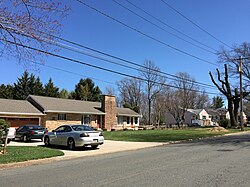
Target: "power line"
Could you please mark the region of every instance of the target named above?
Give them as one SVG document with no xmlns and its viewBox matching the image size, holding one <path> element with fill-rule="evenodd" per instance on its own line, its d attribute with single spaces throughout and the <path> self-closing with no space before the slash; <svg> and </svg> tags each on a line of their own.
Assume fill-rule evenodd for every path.
<svg viewBox="0 0 250 187">
<path fill-rule="evenodd" d="M 57 54 L 47 51 L 46 51 L 29 46 L 18 43 L 1 38 L 0 39 L 0 40 L 11 44 L 19 46 L 25 48 L 33 50 L 41 53 L 55 57 L 69 61 L 79 64 L 84 65 L 97 69 L 105 71 L 116 74 L 121 75 L 127 77 L 134 78 L 143 81 L 147 81 L 158 84 L 158 85 L 170 87 L 178 89 L 184 89 L 177 86 L 167 84 L 163 83 L 155 82 L 157 81 L 152 81 L 139 77 L 127 74 L 109 69 L 98 66 L 91 64 L 78 60 L 72 58 Z M 190 89 L 190 91 L 195 91 L 195 92 L 211 94 L 213 95 L 217 95 L 217 93 L 201 91 L 199 90 L 194 90 Z"/>
<path fill-rule="evenodd" d="M 182 50 L 172 46 L 162 41 L 147 34 L 133 27 L 128 25 L 121 21 L 97 9 L 92 6 L 91 6 L 80 0 L 75 0 L 77 1 L 83 5 L 87 7 L 92 10 L 93 10 L 106 17 L 128 28 L 131 30 L 136 32 L 152 40 L 165 46 L 181 53 L 196 59 L 203 62 L 216 66 L 218 66 L 218 65 L 214 63 L 199 57 Z"/>
<path fill-rule="evenodd" d="M 143 12 L 147 15 L 159 22 L 175 31 L 180 34 L 190 39 L 195 42 L 199 43 L 199 44 L 212 50 L 216 52 L 217 52 L 217 50 L 197 40 L 188 35 L 177 29 L 173 27 L 165 22 L 149 13 L 145 10 L 136 5 L 130 1 L 128 0 L 124 0 L 126 1 L 133 6 Z"/>
<path fill-rule="evenodd" d="M 184 78 L 174 75 L 163 72 L 159 70 L 153 70 L 149 68 L 142 65 L 137 64 L 137 63 L 125 60 L 118 57 L 113 56 L 106 53 L 104 53 L 82 45 L 59 37 L 55 36 L 42 32 L 44 34 L 46 34 L 50 36 L 75 45 L 78 46 L 85 48 L 86 48 L 95 52 L 97 52 L 103 55 L 106 55 L 113 58 L 123 61 L 127 62 L 127 63 L 135 65 L 135 66 L 149 70 L 151 70 L 157 73 L 165 74 L 165 75 L 173 77 L 177 79 L 175 79 L 161 75 L 161 76 L 171 80 L 175 80 L 179 79 L 180 78 L 184 80 L 190 81 L 190 82 L 198 84 L 203 85 L 206 87 L 215 88 L 214 86 L 196 81 Z M 76 49 L 70 46 L 60 43 L 50 40 L 46 39 L 46 41 L 43 40 L 44 42 L 52 44 L 62 48 L 66 49 L 79 53 L 95 58 L 101 60 L 114 64 L 124 67 L 132 69 L 139 71 L 143 71 L 140 69 L 136 68 L 115 62 L 111 60 L 106 59 L 96 56 L 95 55 L 86 53 L 78 49 Z M 7 28 L 13 31 L 17 34 L 20 34 L 30 38 L 34 39 L 33 37 L 28 35 L 24 33 L 19 33 L 24 31 L 19 31 L 15 29 L 9 28 Z M 41 37 L 40 40 L 42 40 Z"/>
<path fill-rule="evenodd" d="M 179 39 L 194 46 L 203 50 L 212 54 L 216 55 L 216 53 L 211 51 L 212 50 L 209 50 L 193 43 L 175 34 L 171 32 L 170 32 L 157 24 L 156 24 L 144 17 L 140 15 L 132 10 L 128 8 L 122 4 L 115 0 L 111 0 L 123 8 L 132 13 L 138 17 L 139 17 L 145 21 L 156 27 L 161 30 Z"/>
<path fill-rule="evenodd" d="M 198 28 L 202 31 L 209 35 L 209 36 L 213 38 L 217 41 L 230 48 L 232 47 L 230 46 L 219 39 L 210 33 L 206 30 L 204 29 L 196 23 L 190 19 L 182 13 L 176 9 L 164 0 L 160 0 L 171 9 L 174 11 L 182 17 L 187 20 Z"/>
</svg>

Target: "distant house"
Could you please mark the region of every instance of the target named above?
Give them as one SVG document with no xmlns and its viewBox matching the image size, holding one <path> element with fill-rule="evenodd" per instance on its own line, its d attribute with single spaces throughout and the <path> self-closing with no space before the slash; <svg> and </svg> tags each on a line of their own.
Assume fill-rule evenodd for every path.
<svg viewBox="0 0 250 187">
<path fill-rule="evenodd" d="M 12 127 L 16 127 L 17 128 L 25 124 L 38 124 L 40 125 L 44 116 L 44 114 L 42 113 L 35 107 L 27 101 L 20 100 L 4 99 L 0 99 L 0 119 L 3 119 L 7 121 Z"/>
<path fill-rule="evenodd" d="M 221 115 L 217 110 L 211 109 L 206 109 L 207 113 L 209 114 L 209 118 L 210 118 L 212 122 L 218 123 L 221 119 L 222 116 Z"/>
<path fill-rule="evenodd" d="M 169 127 L 176 124 L 177 122 L 173 115 L 171 113 L 167 112 L 165 114 L 165 124 L 168 128 Z"/>
<path fill-rule="evenodd" d="M 27 99 L 29 102 L 45 115 L 42 121 L 42 125 L 46 127 L 50 130 L 55 128 L 63 124 L 86 124 L 94 128 L 109 129 L 107 130 L 116 129 L 131 128 L 135 128 L 139 126 L 139 114 L 127 108 L 120 108 L 116 107 L 116 100 L 114 96 L 103 95 L 102 102 L 94 102 L 66 99 L 47 97 L 30 95 Z"/>
<path fill-rule="evenodd" d="M 187 110 L 184 114 L 185 123 L 189 125 L 190 127 L 193 124 L 197 124 L 201 126 L 206 126 L 213 125 L 213 124 L 209 115 L 206 111 L 207 110 L 201 109 L 187 109 Z"/>
</svg>

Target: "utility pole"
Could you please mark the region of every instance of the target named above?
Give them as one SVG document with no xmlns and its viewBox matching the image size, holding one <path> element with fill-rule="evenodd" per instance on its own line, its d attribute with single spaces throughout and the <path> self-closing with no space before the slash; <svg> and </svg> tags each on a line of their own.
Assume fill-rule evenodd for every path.
<svg viewBox="0 0 250 187">
<path fill-rule="evenodd" d="M 242 58 L 241 56 L 239 60 L 240 60 L 239 70 L 240 78 L 240 120 L 241 130 L 244 131 L 243 115 L 243 97 L 242 82 Z"/>
</svg>

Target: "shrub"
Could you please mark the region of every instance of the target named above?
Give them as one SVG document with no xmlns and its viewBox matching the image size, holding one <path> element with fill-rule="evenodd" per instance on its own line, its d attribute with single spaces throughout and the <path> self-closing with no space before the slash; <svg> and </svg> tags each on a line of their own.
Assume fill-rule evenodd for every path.
<svg viewBox="0 0 250 187">
<path fill-rule="evenodd" d="M 219 121 L 219 125 L 222 127 L 227 128 L 229 127 L 229 120 L 227 119 L 223 119 Z"/>
</svg>

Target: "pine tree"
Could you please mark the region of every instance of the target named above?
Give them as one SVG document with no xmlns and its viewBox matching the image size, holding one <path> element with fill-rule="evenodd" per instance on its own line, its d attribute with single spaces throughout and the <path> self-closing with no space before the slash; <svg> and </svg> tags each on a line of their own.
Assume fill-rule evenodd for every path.
<svg viewBox="0 0 250 187">
<path fill-rule="evenodd" d="M 54 84 L 51 78 L 50 78 L 48 83 L 46 84 L 45 85 L 45 96 L 51 97 L 55 97 L 59 98 L 60 97 L 59 88 L 55 86 L 54 85 Z"/>
<path fill-rule="evenodd" d="M 69 97 L 69 93 L 66 89 L 62 89 L 60 92 L 60 98 L 68 99 Z"/>
<path fill-rule="evenodd" d="M 0 87 L 0 98 L 11 99 L 13 99 L 13 86 L 8 84 L 7 86 L 3 84 L 1 84 Z"/>
<path fill-rule="evenodd" d="M 44 95 L 44 88 L 42 82 L 41 82 L 39 77 L 37 77 L 35 81 L 34 90 L 33 94 L 35 95 L 42 96 Z"/>
<path fill-rule="evenodd" d="M 14 83 L 14 99 L 16 99 L 25 100 L 29 94 L 30 92 L 30 79 L 28 71 L 25 71 L 22 76 L 23 77 L 18 78 L 17 83 Z"/>
</svg>

